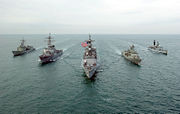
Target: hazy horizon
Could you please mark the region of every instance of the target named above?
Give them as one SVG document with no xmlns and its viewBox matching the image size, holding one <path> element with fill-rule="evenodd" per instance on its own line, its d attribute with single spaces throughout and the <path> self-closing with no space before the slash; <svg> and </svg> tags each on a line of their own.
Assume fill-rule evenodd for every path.
<svg viewBox="0 0 180 114">
<path fill-rule="evenodd" d="M 180 35 L 179 33 L 169 34 L 164 34 L 166 33 L 162 34 L 152 34 L 154 33 L 150 34 L 145 34 L 147 33 L 141 34 L 136 33 L 138 34 L 133 33 L 135 34 L 128 33 L 126 34 L 121 33 L 123 34 L 117 33 L 51 33 L 51 35 L 90 35 L 88 34 L 93 35 Z M 1 35 L 49 35 L 49 33 L 7 33 L 5 34 L 0 34 Z"/>
<path fill-rule="evenodd" d="M 0 11 L 1 15 L 0 22 L 0 34 L 48 34 L 49 32 L 57 34 L 86 34 L 90 33 L 95 34 L 180 34 L 180 14 L 180 1 L 178 0 L 141 0 L 110 0 L 90 0 L 92 1 L 84 0 L 75 0 L 77 1 L 69 0 L 55 0 L 51 1 L 47 0 L 33 0 L 29 1 L 23 0 L 0 0 Z"/>
</svg>

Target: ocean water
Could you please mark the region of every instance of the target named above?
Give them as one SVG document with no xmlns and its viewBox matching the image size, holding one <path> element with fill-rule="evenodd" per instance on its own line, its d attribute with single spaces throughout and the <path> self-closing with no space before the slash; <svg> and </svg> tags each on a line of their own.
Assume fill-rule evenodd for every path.
<svg viewBox="0 0 180 114">
<path fill-rule="evenodd" d="M 87 79 L 81 67 L 81 62 L 84 50 L 81 46 L 81 42 L 88 39 L 88 35 L 51 35 L 54 37 L 56 48 L 64 50 L 64 54 L 60 57 L 58 61 L 42 66 L 39 64 L 38 57 L 46 46 L 45 38 L 48 35 L 0 35 L 0 114 L 9 113 L 180 113 L 180 39 L 180 35 L 96 35 L 92 35 L 92 38 L 95 39 L 94 45 L 97 49 L 98 53 L 98 59 L 101 64 L 101 66 L 93 80 Z M 129 48 L 133 43 L 142 60 L 141 67 L 135 65 L 126 60 L 121 56 L 121 52 Z M 19 44 L 23 36 L 26 41 L 26 44 L 33 45 L 37 50 L 31 53 L 14 58 L 11 51 L 16 49 Z M 154 39 L 159 41 L 161 46 L 168 50 L 168 56 L 150 52 L 147 47 L 151 45 Z"/>
</svg>

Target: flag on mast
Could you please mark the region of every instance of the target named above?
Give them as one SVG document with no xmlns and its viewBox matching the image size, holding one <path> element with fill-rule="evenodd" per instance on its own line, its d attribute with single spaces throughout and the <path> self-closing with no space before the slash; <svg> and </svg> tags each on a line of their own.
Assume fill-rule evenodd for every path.
<svg viewBox="0 0 180 114">
<path fill-rule="evenodd" d="M 87 42 L 82 42 L 81 45 L 82 47 L 86 47 L 88 45 Z"/>
</svg>

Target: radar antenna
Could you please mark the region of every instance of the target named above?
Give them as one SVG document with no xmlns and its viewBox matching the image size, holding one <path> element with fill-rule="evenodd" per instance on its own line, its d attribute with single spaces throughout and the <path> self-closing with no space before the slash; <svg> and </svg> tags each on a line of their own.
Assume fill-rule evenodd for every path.
<svg viewBox="0 0 180 114">
<path fill-rule="evenodd" d="M 21 41 L 21 45 L 23 48 L 24 44 L 24 41 L 25 43 L 24 36 L 23 39 Z"/>
<path fill-rule="evenodd" d="M 89 32 L 89 40 L 91 40 L 91 36 Z"/>
<path fill-rule="evenodd" d="M 49 33 L 49 36 L 47 38 L 47 42 L 48 46 L 51 46 L 52 44 L 51 45 L 52 41 L 51 33 Z"/>
</svg>

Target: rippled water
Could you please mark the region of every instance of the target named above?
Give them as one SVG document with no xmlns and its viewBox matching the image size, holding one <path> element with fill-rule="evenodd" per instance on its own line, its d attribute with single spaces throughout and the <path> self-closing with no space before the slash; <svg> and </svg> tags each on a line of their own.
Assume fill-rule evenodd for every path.
<svg viewBox="0 0 180 114">
<path fill-rule="evenodd" d="M 56 62 L 42 66 L 38 63 L 38 56 L 42 53 L 42 49 L 46 46 L 46 42 L 44 42 L 46 35 L 0 35 L 0 84 L 0 113 L 79 113 L 91 113 L 95 112 L 104 113 L 115 113 L 122 112 L 131 113 L 135 112 L 142 113 L 180 113 L 180 35 L 92 35 L 92 38 L 96 40 L 94 44 L 97 48 L 99 61 L 101 62 L 101 66 L 94 80 L 90 80 L 86 78 L 81 67 L 81 61 L 84 49 L 80 46 L 81 42 L 87 39 L 89 35 L 53 35 L 56 41 L 54 43 L 57 49 L 64 49 L 65 51 L 62 57 Z M 121 52 L 127 49 L 132 44 L 134 44 L 136 49 L 142 59 L 142 66 L 140 67 L 132 64 L 121 56 Z M 27 43 L 37 48 L 37 50 L 24 56 L 14 57 L 13 58 L 11 50 L 15 50 L 23 36 Z M 169 52 L 167 56 L 150 52 L 147 48 L 151 44 L 154 39 L 159 41 L 162 46 L 167 49 Z"/>
</svg>

